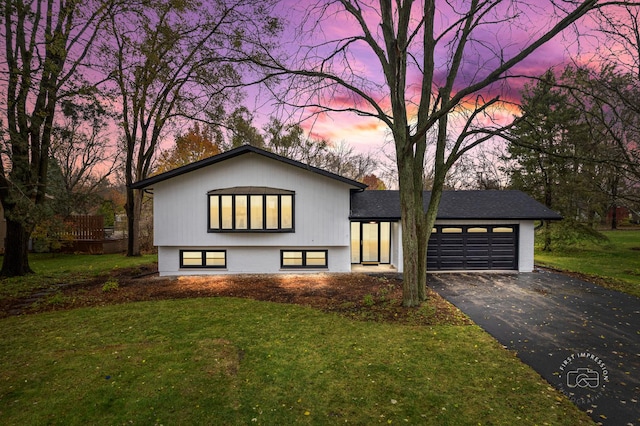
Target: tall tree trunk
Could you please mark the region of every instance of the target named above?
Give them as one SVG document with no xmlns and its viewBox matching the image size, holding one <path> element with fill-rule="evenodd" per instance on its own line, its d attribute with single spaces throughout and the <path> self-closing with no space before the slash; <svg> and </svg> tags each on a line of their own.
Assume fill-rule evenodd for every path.
<svg viewBox="0 0 640 426">
<path fill-rule="evenodd" d="M 616 230 L 617 228 L 618 219 L 617 214 L 617 209 L 618 207 L 616 203 L 613 203 L 611 207 L 612 214 L 611 219 L 611 230 Z"/>
<path fill-rule="evenodd" d="M 125 206 L 125 210 L 127 215 L 127 227 L 128 233 L 127 256 L 140 256 L 140 219 L 142 207 L 142 202 L 143 192 L 140 190 L 135 190 L 127 187 L 127 202 Z"/>
<path fill-rule="evenodd" d="M 617 205 L 618 184 L 618 178 L 614 178 L 611 185 L 612 213 L 611 230 L 617 230 L 618 220 L 617 210 L 618 204 Z"/>
<path fill-rule="evenodd" d="M 551 251 L 551 245 L 552 241 L 551 234 L 551 222 L 548 220 L 544 220 L 544 240 L 543 251 Z M 552 189 L 552 184 L 548 178 L 546 178 L 546 172 L 545 175 L 545 184 L 544 188 L 545 192 L 545 206 L 550 209 L 552 209 L 553 200 Z"/>
<path fill-rule="evenodd" d="M 5 247 L 5 254 L 3 260 L 2 268 L 0 275 L 4 277 L 22 276 L 29 273 L 34 273 L 30 267 L 28 259 L 28 243 L 32 232 L 24 226 L 20 221 L 15 221 L 8 218 L 6 220 L 7 232 L 6 241 L 11 243 Z"/>
<path fill-rule="evenodd" d="M 422 186 L 416 188 L 416 173 L 421 173 L 421 169 L 416 170 L 413 150 L 409 149 L 398 155 L 398 166 L 400 195 L 403 255 L 403 305 L 407 307 L 418 306 L 426 299 L 426 253 L 428 236 L 424 225 L 425 217 L 423 203 Z M 419 181 L 422 182 L 422 176 Z"/>
</svg>

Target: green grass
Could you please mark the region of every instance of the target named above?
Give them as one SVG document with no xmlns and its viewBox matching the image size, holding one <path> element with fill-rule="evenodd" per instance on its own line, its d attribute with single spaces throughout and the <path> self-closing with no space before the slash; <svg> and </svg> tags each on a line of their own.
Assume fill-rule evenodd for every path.
<svg viewBox="0 0 640 426">
<path fill-rule="evenodd" d="M 127 257 L 120 254 L 96 255 L 77 254 L 73 255 L 59 254 L 29 254 L 30 267 L 36 272 L 23 277 L 16 277 L 0 279 L 0 301 L 10 298 L 24 297 L 39 289 L 48 288 L 61 284 L 71 284 L 102 276 L 122 268 L 133 268 L 153 264 L 157 259 L 157 255 L 146 255 L 138 257 Z"/>
<path fill-rule="evenodd" d="M 591 420 L 477 326 L 413 327 L 351 320 L 299 306 L 230 298 L 210 298 L 128 304 L 0 319 L 0 422 L 5 425 L 48 424 L 267 424 L 424 424 L 445 425 L 486 424 L 543 424 L 562 425 L 589 424 Z"/>
<path fill-rule="evenodd" d="M 609 242 L 601 245 L 590 243 L 586 243 L 578 247 L 555 249 L 550 252 L 543 252 L 536 246 L 535 259 L 537 264 L 551 267 L 566 271 L 581 273 L 595 278 L 597 282 L 607 287 L 640 297 L 640 230 L 627 230 L 625 231 L 607 231 L 603 233 L 609 238 Z"/>
</svg>

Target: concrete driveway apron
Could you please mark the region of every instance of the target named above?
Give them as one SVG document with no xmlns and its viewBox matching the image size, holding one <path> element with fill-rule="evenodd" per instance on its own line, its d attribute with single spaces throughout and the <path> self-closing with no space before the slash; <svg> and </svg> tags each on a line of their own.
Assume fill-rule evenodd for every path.
<svg viewBox="0 0 640 426">
<path fill-rule="evenodd" d="M 640 298 L 613 291 L 561 274 L 545 271 L 514 274 L 434 274 L 428 276 L 428 285 L 460 309 L 507 348 L 516 351 L 519 358 L 534 369 L 551 384 L 566 395 L 597 422 L 606 425 L 640 425 L 640 306 Z"/>
</svg>

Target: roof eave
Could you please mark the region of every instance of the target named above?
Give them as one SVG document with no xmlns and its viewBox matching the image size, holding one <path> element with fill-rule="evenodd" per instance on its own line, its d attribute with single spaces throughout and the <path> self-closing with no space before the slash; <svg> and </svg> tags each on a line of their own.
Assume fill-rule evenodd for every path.
<svg viewBox="0 0 640 426">
<path fill-rule="evenodd" d="M 138 181 L 128 186 L 133 189 L 143 189 L 151 186 L 155 184 L 202 168 L 220 162 L 248 153 L 254 153 L 324 176 L 341 182 L 360 189 L 364 189 L 368 186 L 362 183 L 294 160 L 248 145 L 242 146 L 220 154 L 186 165 L 152 177 Z"/>
</svg>

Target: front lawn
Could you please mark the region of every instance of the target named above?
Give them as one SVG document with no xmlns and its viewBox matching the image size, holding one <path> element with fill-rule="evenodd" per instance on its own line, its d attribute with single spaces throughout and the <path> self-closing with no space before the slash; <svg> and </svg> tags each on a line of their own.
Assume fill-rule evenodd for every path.
<svg viewBox="0 0 640 426">
<path fill-rule="evenodd" d="M 624 231 L 607 231 L 602 233 L 610 239 L 608 243 L 600 244 L 587 243 L 577 247 L 555 249 L 550 252 L 543 252 L 536 246 L 535 259 L 536 263 L 542 266 L 548 266 L 562 270 L 584 274 L 601 285 L 640 297 L 640 230 L 626 230 Z"/>
<path fill-rule="evenodd" d="M 143 268 L 148 267 L 157 261 L 157 255 L 147 255 L 136 257 L 127 257 L 121 254 L 96 255 L 82 254 L 69 255 L 65 254 L 29 254 L 30 265 L 35 273 L 22 277 L 16 277 L 0 279 L 0 302 L 7 299 L 27 296 L 36 290 L 51 288 L 61 284 L 73 284 L 109 274 L 120 269 L 131 268 Z M 4 257 L 0 256 L 0 264 Z"/>
<path fill-rule="evenodd" d="M 0 319 L 0 418 L 5 425 L 46 424 L 422 424 L 452 425 L 469 424 L 544 424 L 561 425 L 592 424 L 588 417 L 477 326 L 445 326 L 421 327 L 352 320 L 302 306 L 220 297 L 133 303 Z"/>
</svg>

